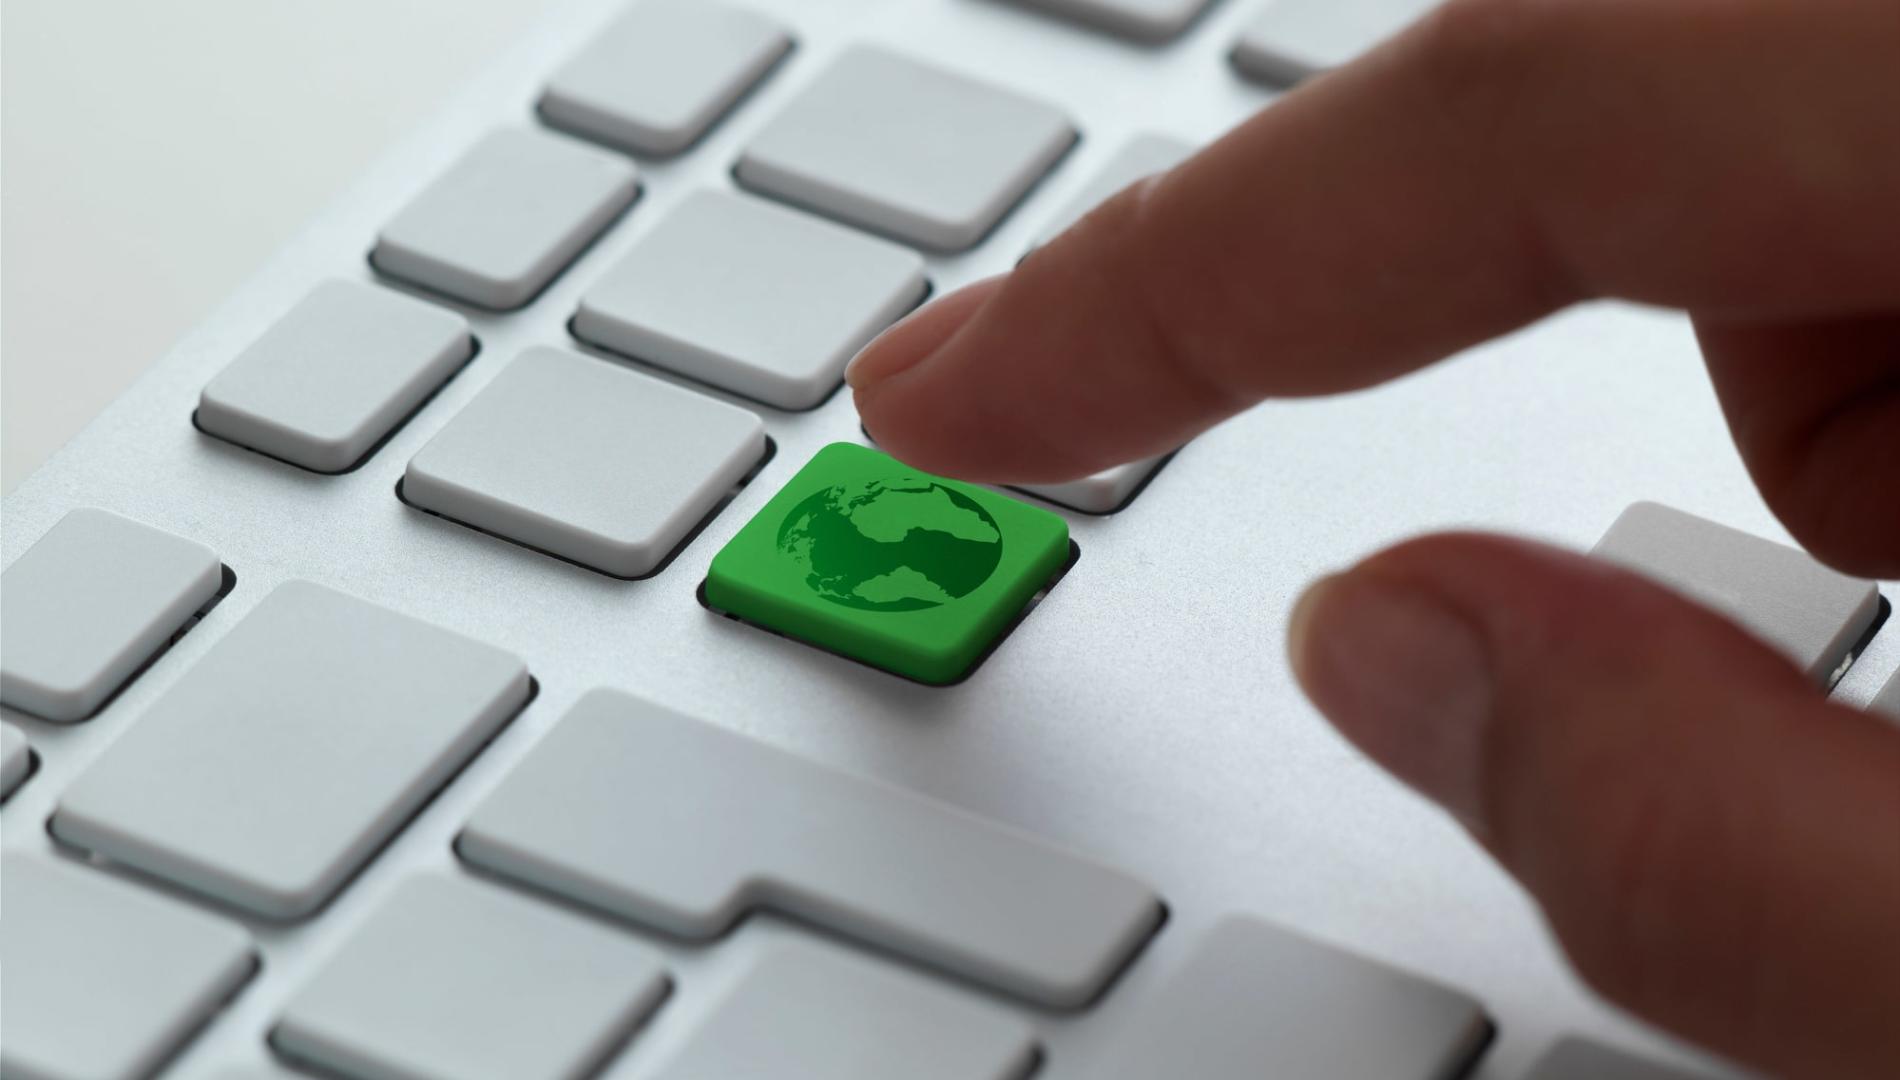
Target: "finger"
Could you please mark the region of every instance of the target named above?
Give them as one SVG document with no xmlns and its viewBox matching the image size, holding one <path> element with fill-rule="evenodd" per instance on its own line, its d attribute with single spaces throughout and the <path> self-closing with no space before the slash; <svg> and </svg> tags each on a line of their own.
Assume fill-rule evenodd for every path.
<svg viewBox="0 0 1900 1080">
<path fill-rule="evenodd" d="M 1725 315 L 1821 320 L 1900 305 L 1899 139 L 1893 138 L 1891 57 L 1900 53 L 1900 7 L 1881 0 L 1676 0 L 1458 0 L 1384 49 L 1283 99 L 1178 169 L 1120 195 L 965 307 L 956 327 L 924 336 L 904 327 L 874 344 L 851 373 L 865 423 L 882 445 L 919 466 L 990 481 L 1047 482 L 1166 450 L 1263 397 L 1337 392 L 1387 380 L 1590 296 L 1620 296 Z"/>
<path fill-rule="evenodd" d="M 1727 622 L 1629 574 L 1577 556 L 1503 539 L 1457 535 L 1408 543 L 1318 586 L 1300 606 L 1291 640 L 1295 668 L 1318 708 L 1366 752 L 1459 817 L 1534 894 L 1580 973 L 1607 996 L 1668 1029 L 1777 1075 L 1867 1077 L 1900 1058 L 1900 931 L 1900 732 L 1861 713 L 1830 705 L 1783 659 Z"/>
<path fill-rule="evenodd" d="M 1869 578 L 1900 578 L 1900 315 L 1824 323 L 1766 326 L 1699 319 L 1698 329 L 1721 401 L 1751 474 L 1778 515 L 1811 552 L 1840 569 Z"/>
</svg>

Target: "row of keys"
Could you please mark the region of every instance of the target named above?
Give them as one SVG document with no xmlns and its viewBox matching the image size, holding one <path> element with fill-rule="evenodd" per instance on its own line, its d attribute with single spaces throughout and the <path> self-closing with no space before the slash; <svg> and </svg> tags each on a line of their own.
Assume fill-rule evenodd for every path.
<svg viewBox="0 0 1900 1080">
<path fill-rule="evenodd" d="M 976 487 L 914 473 L 865 448 L 839 443 L 815 456 L 712 561 L 704 597 L 717 610 L 922 681 L 944 683 L 960 678 L 1063 565 L 1069 534 L 1063 519 Z M 518 359 L 411 461 L 404 496 L 420 507 L 611 573 L 637 577 L 660 566 L 762 457 L 767 444 L 757 416 L 644 376 L 559 349 L 536 349 Z M 69 513 L 7 570 L 0 594 L 0 703 L 62 723 L 87 718 L 221 594 L 222 564 L 208 548 L 108 512 L 88 509 Z M 1635 568 L 1729 615 L 1770 642 L 1823 686 L 1838 680 L 1882 615 L 1877 587 L 1827 569 L 1799 551 L 1655 504 L 1636 504 L 1617 520 L 1596 548 L 1598 557 Z M 236 651 L 235 669 L 250 666 L 247 649 L 266 661 L 278 643 L 234 633 L 213 652 Z M 0 788 L 17 786 L 31 758 L 21 739 L 9 737 Z M 258 610 L 321 608 L 321 594 L 280 591 Z M 406 673 L 367 667 L 354 680 L 374 692 Z M 1875 699 L 1875 710 L 1900 714 L 1900 677 Z M 270 728 L 233 722 L 249 738 L 270 738 Z M 206 698 L 219 699 L 229 688 L 215 681 Z M 63 827 L 86 829 L 77 816 Z"/>
</svg>

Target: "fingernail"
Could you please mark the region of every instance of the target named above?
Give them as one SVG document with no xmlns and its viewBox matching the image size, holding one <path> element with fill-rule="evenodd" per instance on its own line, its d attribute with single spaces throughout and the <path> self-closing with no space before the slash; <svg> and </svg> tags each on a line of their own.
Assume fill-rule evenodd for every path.
<svg viewBox="0 0 1900 1080">
<path fill-rule="evenodd" d="M 1002 278 L 993 278 L 965 287 L 920 308 L 890 327 L 849 361 L 844 372 L 845 381 L 855 391 L 862 392 L 922 363 L 938 351 L 950 338 L 1002 285 Z"/>
<path fill-rule="evenodd" d="M 1474 624 L 1426 590 L 1361 571 L 1323 579 L 1310 588 L 1296 604 L 1288 626 L 1289 656 L 1297 678 L 1315 705 L 1354 743 L 1398 777 L 1437 802 L 1475 832 L 1484 833 L 1481 783 L 1483 742 L 1494 695 L 1488 652 Z"/>
</svg>

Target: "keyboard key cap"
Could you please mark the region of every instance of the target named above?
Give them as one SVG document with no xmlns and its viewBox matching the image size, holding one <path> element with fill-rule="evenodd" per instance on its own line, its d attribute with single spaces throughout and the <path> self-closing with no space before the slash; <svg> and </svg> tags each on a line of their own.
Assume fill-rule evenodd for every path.
<svg viewBox="0 0 1900 1080">
<path fill-rule="evenodd" d="M 692 1034 L 686 1046 L 655 1073 L 652 1080 L 762 1077 L 789 1080 L 1015 1080 L 1031 1073 L 1039 1056 L 1030 1026 L 1005 1012 L 888 965 L 819 945 L 783 942 L 756 957 L 741 981 Z"/>
<path fill-rule="evenodd" d="M 632 8 L 554 75 L 538 102 L 543 118 L 559 128 L 632 152 L 667 156 L 683 151 L 701 137 L 790 51 L 794 42 L 784 26 L 762 15 L 708 0 L 648 0 Z"/>
<path fill-rule="evenodd" d="M 196 1032 L 255 973 L 256 961 L 250 938 L 240 926 L 77 864 L 18 853 L 0 856 L 0 950 L 5 978 L 0 980 L 0 1012 L 5 1022 L 5 1040 L 0 1042 L 0 1074 L 48 1080 L 135 1080 L 149 1075 Z"/>
<path fill-rule="evenodd" d="M 1815 679 L 1830 685 L 1879 614 L 1880 600 L 1876 585 L 1833 572 L 1802 552 L 1665 506 L 1646 502 L 1633 505 L 1621 515 L 1595 549 L 1595 556 L 1647 575 L 1732 618 L 1779 649 Z"/>
<path fill-rule="evenodd" d="M 1637 1057 L 1594 1043 L 1572 1038 L 1562 1041 L 1535 1064 L 1524 1080 L 1696 1080 L 1699 1075 Z"/>
<path fill-rule="evenodd" d="M 960 251 L 975 246 L 1067 151 L 1078 135 L 1069 120 L 1053 107 L 1000 88 L 877 49 L 859 47 L 843 55 L 762 131 L 738 162 L 737 179 L 755 190 L 930 249 Z"/>
<path fill-rule="evenodd" d="M 401 1077 L 454 1077 L 463 1080 L 562 1080 L 590 1075 L 659 1004 L 669 981 L 658 954 L 618 931 L 580 916 L 469 879 L 426 876 L 408 880 L 363 923 L 292 998 L 270 1038 L 282 1054 L 335 1075 L 365 1080 Z"/>
<path fill-rule="evenodd" d="M 1352 1076 L 1390 1080 L 1437 1080 L 1460 1075 L 1486 1046 L 1492 1031 L 1480 1004 L 1460 992 L 1253 920 L 1235 918 L 1222 923 L 1204 939 L 1166 989 L 1133 1019 L 1119 1053 L 1106 1058 L 1108 1077 L 1142 1080 L 1191 1072 L 1197 1080 L 1333 1080 Z"/>
<path fill-rule="evenodd" d="M 1246 77 L 1276 87 L 1289 87 L 1332 68 L 1344 65 L 1396 33 L 1436 4 L 1439 0 L 1383 0 L 1342 3 L 1337 0 L 1271 0 L 1257 18 L 1247 27 L 1232 54 L 1233 65 Z"/>
<path fill-rule="evenodd" d="M 845 364 L 862 346 L 921 301 L 928 288 L 922 257 L 907 249 L 773 204 L 721 192 L 697 192 L 636 243 L 622 262 L 583 298 L 573 328 L 580 338 L 785 409 L 807 409 L 818 405 L 840 385 Z"/>
<path fill-rule="evenodd" d="M 1163 455 L 1111 468 L 1079 480 L 1058 484 L 1022 486 L 1019 490 L 1059 505 L 1090 514 L 1102 515 L 1114 513 L 1124 509 L 1138 491 L 1168 458 Z"/>
<path fill-rule="evenodd" d="M 1900 673 L 1896 673 L 1873 702 L 1873 711 L 1882 712 L 1896 719 L 1900 719 Z"/>
<path fill-rule="evenodd" d="M 461 856 L 477 866 L 678 936 L 701 940 L 718 937 L 754 907 L 771 907 L 838 933 L 1046 1005 L 1074 1008 L 1094 998 L 1155 928 L 1162 912 L 1156 896 L 1138 880 L 895 787 L 856 778 L 616 692 L 598 691 L 584 697 L 479 808 L 457 842 Z"/>
<path fill-rule="evenodd" d="M 527 700 L 531 684 L 523 662 L 501 650 L 314 584 L 291 581 L 278 587 L 187 673 L 66 792 L 50 823 L 55 838 L 269 919 L 296 919 L 318 910 Z"/>
<path fill-rule="evenodd" d="M 219 558 L 207 547 L 103 510 L 81 508 L 66 515 L 0 576 L 0 703 L 53 721 L 70 722 L 90 717 L 204 607 L 217 596 L 223 579 Z"/>
<path fill-rule="evenodd" d="M 921 682 L 944 685 L 963 677 L 1067 561 L 1070 549 L 1068 525 L 1058 516 L 975 486 L 921 474 L 874 450 L 839 442 L 823 449 L 714 557 L 704 588 L 705 601 L 715 609 Z"/>
<path fill-rule="evenodd" d="M 318 472 L 339 473 L 357 465 L 471 357 L 475 345 L 463 317 L 387 290 L 341 280 L 322 283 L 223 370 L 203 391 L 197 414 L 198 425 L 208 433 Z"/>
<path fill-rule="evenodd" d="M 0 800 L 7 798 L 28 777 L 34 766 L 33 753 L 24 734 L 11 724 L 0 724 Z"/>
<path fill-rule="evenodd" d="M 410 461 L 403 483 L 403 496 L 414 505 L 614 576 L 632 578 L 654 573 L 767 453 L 763 421 L 750 412 L 603 361 L 552 348 L 527 349 Z"/>
<path fill-rule="evenodd" d="M 1101 204 L 1138 181 L 1172 169 L 1195 152 L 1194 145 L 1169 136 L 1149 134 L 1138 136 L 1127 143 L 1078 195 L 1071 200 L 1042 233 L 1036 245 L 1041 246 L 1065 231 Z"/>
<path fill-rule="evenodd" d="M 489 135 L 407 205 L 379 236 L 371 258 L 379 271 L 483 308 L 510 309 L 525 305 L 546 286 L 638 196 L 638 170 L 625 159 L 558 136 L 527 130 L 500 130 Z"/>
<path fill-rule="evenodd" d="M 1210 4 L 1213 0 L 1016 0 L 1026 6 L 1042 8 L 1113 33 L 1141 41 L 1162 42 L 1178 37 Z"/>
</svg>

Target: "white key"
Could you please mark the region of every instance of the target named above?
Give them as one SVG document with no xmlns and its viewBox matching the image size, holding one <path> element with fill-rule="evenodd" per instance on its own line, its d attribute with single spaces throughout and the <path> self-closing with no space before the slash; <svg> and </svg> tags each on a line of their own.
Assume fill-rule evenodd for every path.
<svg viewBox="0 0 1900 1080">
<path fill-rule="evenodd" d="M 1874 712 L 1883 712 L 1887 715 L 1900 720 L 1900 673 L 1896 673 L 1875 700 L 1872 706 Z"/>
<path fill-rule="evenodd" d="M 1042 8 L 1106 30 L 1138 40 L 1152 42 L 1166 41 L 1178 36 L 1208 7 L 1212 0 L 1017 0 L 1027 6 Z"/>
<path fill-rule="evenodd" d="M 741 980 L 692 1034 L 683 1049 L 650 1075 L 649 1080 L 707 1080 L 711 1078 L 770 1078 L 781 1080 L 1012 1080 L 1029 1075 L 1038 1057 L 1032 1028 L 1002 1010 L 886 964 L 816 944 L 788 941 L 774 944 L 755 958 Z"/>
<path fill-rule="evenodd" d="M 1157 926 L 1161 905 L 1148 887 L 1125 875 L 905 791 L 841 773 L 622 694 L 598 690 L 581 700 L 479 809 L 457 842 L 462 856 L 476 865 L 685 938 L 715 938 L 754 907 L 769 907 L 1013 994 L 1056 1007 L 1076 1007 L 1093 998 Z"/>
<path fill-rule="evenodd" d="M 664 998 L 669 980 L 657 954 L 626 935 L 599 923 L 467 878 L 424 876 L 410 879 L 364 921 L 289 1002 L 270 1039 L 285 1056 L 355 1080 L 402 1080 L 415 1077 L 454 1077 L 463 1080 L 564 1080 L 591 1075 Z"/>
<path fill-rule="evenodd" d="M 1018 489 L 1053 503 L 1090 514 L 1111 514 L 1123 509 L 1167 458 L 1163 455 L 1111 468 L 1079 480 L 1057 484 L 1023 486 Z"/>
<path fill-rule="evenodd" d="M 218 593 L 223 576 L 219 558 L 207 547 L 103 510 L 83 509 L 69 512 L 0 577 L 0 703 L 50 720 L 68 722 L 90 717 Z"/>
<path fill-rule="evenodd" d="M 1435 5 L 1439 0 L 1272 0 L 1247 27 L 1232 54 L 1233 65 L 1245 76 L 1273 86 L 1288 87 L 1352 60 L 1399 31 Z"/>
<path fill-rule="evenodd" d="M 1524 1080 L 1697 1080 L 1698 1075 L 1594 1043 L 1572 1038 L 1563 1040 L 1534 1065 Z"/>
<path fill-rule="evenodd" d="M 403 483 L 403 496 L 416 506 L 618 577 L 633 578 L 654 572 L 766 453 L 763 422 L 752 413 L 607 362 L 543 346 L 525 351 L 410 461 Z"/>
<path fill-rule="evenodd" d="M 1641 573 L 1729 616 L 1774 646 L 1815 679 L 1830 685 L 1879 614 L 1880 600 L 1876 585 L 1832 571 L 1801 551 L 1658 504 L 1645 502 L 1633 505 L 1622 514 L 1593 551 L 1597 557 Z"/>
<path fill-rule="evenodd" d="M 840 383 L 844 366 L 872 338 L 917 304 L 928 289 L 922 257 L 906 248 L 769 203 L 723 192 L 703 191 L 692 196 L 635 244 L 621 263 L 583 297 L 573 328 L 580 338 L 787 410 L 818 406 Z"/>
<path fill-rule="evenodd" d="M 534 131 L 509 129 L 491 133 L 414 198 L 380 234 L 371 257 L 379 271 L 474 305 L 492 309 L 513 309 L 528 303 L 638 196 L 637 168 L 623 158 L 559 136 Z"/>
<path fill-rule="evenodd" d="M 462 316 L 390 291 L 347 281 L 322 283 L 223 370 L 202 392 L 196 420 L 206 432 L 317 472 L 338 473 L 356 466 L 472 356 L 474 342 Z"/>
<path fill-rule="evenodd" d="M 1192 1074 L 1197 1080 L 1333 1080 L 1364 1077 L 1385 1080 L 1442 1080 L 1456 1075 L 1483 1050 L 1491 1031 L 1480 1004 L 1457 991 L 1290 933 L 1260 921 L 1236 918 L 1223 922 L 1203 940 L 1166 989 L 1133 1018 L 1118 1052 L 1106 1059 L 1108 1077 L 1137 1080 Z"/>
<path fill-rule="evenodd" d="M 860 47 L 844 54 L 766 127 L 742 156 L 735 173 L 741 182 L 761 192 L 934 250 L 959 251 L 975 246 L 1067 151 L 1077 137 L 1073 125 L 1058 109 L 1010 91 L 877 49 Z"/>
<path fill-rule="evenodd" d="M 1045 244 L 1072 226 L 1105 201 L 1138 181 L 1171 169 L 1195 153 L 1195 147 L 1185 141 L 1164 135 L 1146 134 L 1131 139 L 1111 160 L 1056 216 L 1040 235 L 1036 245 Z"/>
<path fill-rule="evenodd" d="M 11 724 L 0 724 L 0 800 L 7 798 L 27 777 L 33 767 L 33 753 L 24 734 Z"/>
<path fill-rule="evenodd" d="M 759 14 L 707 0 L 647 0 L 628 11 L 553 76 L 538 103 L 543 117 L 557 127 L 631 152 L 658 155 L 678 154 L 699 139 L 792 49 L 793 39 L 782 24 Z"/>
<path fill-rule="evenodd" d="M 519 658 L 468 638 L 308 582 L 288 582 L 273 591 L 165 694 L 64 795 L 49 825 L 57 839 L 267 918 L 292 919 L 308 915 L 328 900 L 527 700 L 531 681 Z"/>
<path fill-rule="evenodd" d="M 59 860 L 11 852 L 0 859 L 0 956 L 5 964 L 0 993 L 5 1038 L 0 1041 L 0 1075 L 34 1080 L 133 1080 L 150 1075 L 251 977 L 257 966 L 250 938 L 240 926 L 93 869 Z"/>
</svg>

